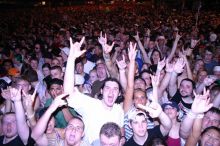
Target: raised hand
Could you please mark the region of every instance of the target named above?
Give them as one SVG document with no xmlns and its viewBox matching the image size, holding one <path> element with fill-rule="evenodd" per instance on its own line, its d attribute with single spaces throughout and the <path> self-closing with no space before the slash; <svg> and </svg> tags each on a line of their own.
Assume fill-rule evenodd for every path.
<svg viewBox="0 0 220 146">
<path fill-rule="evenodd" d="M 63 107 L 61 106 L 67 105 L 67 102 L 65 98 L 70 95 L 67 94 L 62 94 L 56 97 L 55 98 L 50 106 L 50 109 L 51 107 L 54 112 L 58 107 Z"/>
<path fill-rule="evenodd" d="M 107 45 L 107 38 L 105 33 L 105 36 L 103 38 L 102 32 L 101 30 L 100 35 L 100 37 L 98 37 L 98 41 L 103 47 L 106 43 Z"/>
<path fill-rule="evenodd" d="M 166 72 L 173 72 L 174 68 L 174 64 L 170 63 L 169 62 L 166 58 L 166 69 L 165 67 Z"/>
<path fill-rule="evenodd" d="M 11 95 L 10 99 L 14 102 L 21 101 L 21 87 L 18 89 L 14 88 L 10 88 L 10 97 Z"/>
<path fill-rule="evenodd" d="M 203 83 L 207 86 L 209 86 L 213 83 L 214 83 L 217 78 L 213 76 L 214 77 L 210 76 L 208 76 L 204 79 Z"/>
<path fill-rule="evenodd" d="M 165 61 L 165 57 L 164 59 L 158 62 L 157 69 L 159 71 L 161 71 L 164 67 L 166 63 Z"/>
<path fill-rule="evenodd" d="M 113 41 L 112 45 L 108 45 L 107 43 L 103 45 L 102 44 L 104 54 L 109 54 L 113 48 L 115 43 Z"/>
<path fill-rule="evenodd" d="M 135 60 L 137 52 L 136 47 L 136 42 L 133 46 L 131 41 L 129 44 L 128 52 L 128 56 L 130 61 L 133 60 Z"/>
<path fill-rule="evenodd" d="M 85 40 L 85 37 L 83 37 L 80 42 L 75 42 L 73 45 L 72 38 L 70 38 L 70 53 L 71 57 L 74 57 L 75 59 L 79 57 L 84 53 L 87 51 L 85 50 L 80 50 L 80 49 L 82 45 Z"/>
<path fill-rule="evenodd" d="M 182 36 L 181 36 L 177 33 L 175 37 L 175 40 L 179 41 Z"/>
<path fill-rule="evenodd" d="M 185 63 L 184 59 L 182 58 L 178 58 L 175 64 L 174 65 L 174 71 L 177 73 L 182 73 L 184 69 Z"/>
<path fill-rule="evenodd" d="M 162 109 L 159 103 L 155 102 L 151 102 L 151 103 L 145 106 L 140 104 L 138 104 L 138 108 L 144 109 L 145 111 L 149 113 L 150 117 L 155 118 L 159 117 L 162 112 Z"/>
<path fill-rule="evenodd" d="M 140 40 L 139 33 L 138 31 L 135 36 L 133 36 L 137 42 L 138 41 Z"/>
<path fill-rule="evenodd" d="M 39 84 L 38 82 L 35 88 L 34 92 L 31 96 L 31 94 L 26 94 L 23 90 L 22 92 L 24 96 L 24 97 L 23 100 L 24 98 L 24 103 L 26 107 L 32 107 L 35 100 L 36 95 L 39 85 Z"/>
<path fill-rule="evenodd" d="M 191 48 L 195 48 L 195 47 L 198 43 L 200 40 L 197 40 L 191 39 Z"/>
<path fill-rule="evenodd" d="M 155 75 L 154 77 L 154 75 L 150 75 L 152 83 L 153 88 L 154 87 L 158 87 L 159 85 L 159 75 Z"/>
<path fill-rule="evenodd" d="M 122 60 L 118 61 L 117 59 L 116 62 L 118 66 L 119 70 L 124 70 L 127 66 L 127 65 L 125 61 L 125 57 L 126 56 L 122 55 Z"/>
<path fill-rule="evenodd" d="M 195 96 L 191 109 L 194 114 L 203 114 L 203 113 L 208 111 L 213 105 L 214 104 L 210 103 L 210 99 L 209 97 L 210 93 L 209 89 L 208 91 L 206 91 L 205 87 L 202 95 L 198 94 L 197 95 L 194 91 L 194 96 Z"/>
<path fill-rule="evenodd" d="M 146 34 L 149 38 L 151 32 L 149 28 L 148 30 L 147 28 Z"/>
</svg>

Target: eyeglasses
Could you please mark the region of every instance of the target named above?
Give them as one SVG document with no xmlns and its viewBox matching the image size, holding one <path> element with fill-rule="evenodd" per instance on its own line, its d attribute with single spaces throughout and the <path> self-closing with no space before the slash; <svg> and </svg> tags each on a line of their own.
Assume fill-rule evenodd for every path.
<svg viewBox="0 0 220 146">
<path fill-rule="evenodd" d="M 66 128 L 68 130 L 76 130 L 74 131 L 79 132 L 83 130 L 83 127 L 79 126 L 68 125 Z"/>
</svg>

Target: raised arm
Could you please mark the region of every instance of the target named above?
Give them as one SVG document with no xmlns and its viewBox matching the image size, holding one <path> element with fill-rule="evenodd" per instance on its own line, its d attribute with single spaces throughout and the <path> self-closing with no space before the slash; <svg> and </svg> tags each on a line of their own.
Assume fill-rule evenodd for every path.
<svg viewBox="0 0 220 146">
<path fill-rule="evenodd" d="M 155 102 L 159 102 L 158 95 L 158 90 L 159 82 L 159 78 L 160 74 L 156 74 L 158 75 L 153 76 L 155 75 L 150 75 L 152 83 L 153 89 L 153 99 Z"/>
<path fill-rule="evenodd" d="M 11 95 L 11 99 L 14 103 L 16 119 L 17 128 L 18 134 L 25 146 L 27 144 L 30 132 L 29 134 L 29 128 L 26 121 L 24 108 L 23 107 L 21 99 L 21 88 L 17 89 L 15 88 L 11 88 L 10 91 Z"/>
<path fill-rule="evenodd" d="M 183 71 L 183 67 L 184 69 L 185 64 L 184 60 L 181 58 L 179 58 L 174 65 L 174 69 L 173 67 L 174 71 L 172 73 L 171 78 L 169 84 L 168 90 L 171 97 L 173 97 L 177 90 L 177 77 L 178 73 L 184 72 Z"/>
<path fill-rule="evenodd" d="M 137 42 L 143 56 L 143 59 L 145 63 L 147 63 L 151 64 L 151 62 L 144 48 L 144 47 L 141 42 L 139 37 L 139 33 L 137 31 L 137 33 L 134 37 Z"/>
<path fill-rule="evenodd" d="M 49 120 L 50 119 L 53 112 L 56 111 L 57 108 L 67 104 L 63 99 L 63 98 L 67 96 L 67 94 L 64 94 L 60 95 L 54 99 L 52 103 L 43 115 L 38 121 L 34 128 L 33 127 L 32 133 L 31 135 L 34 140 L 35 140 L 38 145 L 43 146 L 47 146 L 48 144 L 48 140 L 46 134 L 44 133 L 46 130 Z"/>
<path fill-rule="evenodd" d="M 25 102 L 24 102 L 23 106 L 27 107 L 26 108 L 27 119 L 28 119 L 31 129 L 32 128 L 36 125 L 36 121 L 34 107 L 34 103 L 36 99 L 36 95 L 39 84 L 36 85 L 38 86 L 36 86 L 33 94 L 32 95 L 28 94 L 27 95 L 24 91 L 23 93 Z"/>
<path fill-rule="evenodd" d="M 84 52 L 85 54 L 85 50 L 81 51 L 80 49 L 85 39 L 85 37 L 83 37 L 80 42 L 75 42 L 73 45 L 72 38 L 70 38 L 70 52 L 68 57 L 67 62 L 65 73 L 64 80 L 64 93 L 68 93 L 69 94 L 73 93 L 74 87 L 74 76 L 75 62 L 76 58 L 77 58 L 83 54 Z"/>
<path fill-rule="evenodd" d="M 169 60 L 166 60 L 166 70 L 165 68 L 166 72 L 166 73 L 160 84 L 158 88 L 158 98 L 159 98 L 163 96 L 163 93 L 167 87 L 168 87 L 172 72 L 173 72 L 173 64 L 171 64 L 167 61 Z"/>
<path fill-rule="evenodd" d="M 206 86 L 210 86 L 213 82 L 214 84 L 214 82 L 216 79 L 212 77 L 207 76 L 202 83 L 200 83 L 196 89 L 196 93 L 199 94 L 201 94 L 203 90 Z"/>
<path fill-rule="evenodd" d="M 117 63 L 119 70 L 119 80 L 122 86 L 124 91 L 126 90 L 127 86 L 127 78 L 126 71 L 127 63 L 126 65 L 124 54 L 122 57 L 123 59 L 119 61 L 117 59 L 116 62 Z"/>
<path fill-rule="evenodd" d="M 172 60 L 176 50 L 178 42 L 180 39 L 181 37 L 177 32 L 174 43 L 173 42 L 173 46 L 171 52 L 167 58 L 168 62 L 170 62 Z"/>
<path fill-rule="evenodd" d="M 172 123 L 170 119 L 163 111 L 159 103 L 155 102 L 152 102 L 148 105 L 144 106 L 140 104 L 138 106 L 143 109 L 147 111 L 152 118 L 159 118 L 161 126 L 160 124 L 160 126 L 161 134 L 162 132 L 163 136 L 166 136 L 169 132 L 172 126 Z"/>
<path fill-rule="evenodd" d="M 186 116 L 181 123 L 180 130 L 180 135 L 181 137 L 187 139 L 191 131 L 195 118 L 203 118 L 205 112 L 209 110 L 213 105 L 214 104 L 210 103 L 209 95 L 209 91 L 206 91 L 204 87 L 203 95 L 196 94 L 194 91 L 194 93 L 195 97 L 191 108 L 191 111 L 188 112 Z"/>
<path fill-rule="evenodd" d="M 109 45 L 107 44 L 107 40 L 106 33 L 104 38 L 102 35 L 102 31 L 100 34 L 100 38 L 99 36 L 98 40 L 102 47 L 103 51 L 103 57 L 105 61 L 106 66 L 111 76 L 111 77 L 118 78 L 118 72 L 116 67 L 113 63 L 111 59 L 110 53 L 112 50 L 114 45 L 114 41 L 112 44 L 113 45 Z"/>
<path fill-rule="evenodd" d="M 190 64 L 187 58 L 187 51 L 189 51 L 189 47 L 188 50 L 184 50 L 184 48 L 182 48 L 182 52 L 180 52 L 180 58 L 181 56 L 184 60 L 186 64 L 187 78 L 191 79 L 192 81 L 193 79 L 193 74 L 191 69 Z"/>
<path fill-rule="evenodd" d="M 135 49 L 136 49 L 136 45 L 135 43 L 134 47 L 130 41 L 129 50 L 129 59 L 130 61 L 128 69 L 128 80 L 127 80 L 128 82 L 127 87 L 125 93 L 125 99 L 123 105 L 124 112 L 127 113 L 128 111 L 131 107 L 133 103 L 133 99 L 134 85 L 135 68 L 135 60 L 137 52 Z"/>
</svg>

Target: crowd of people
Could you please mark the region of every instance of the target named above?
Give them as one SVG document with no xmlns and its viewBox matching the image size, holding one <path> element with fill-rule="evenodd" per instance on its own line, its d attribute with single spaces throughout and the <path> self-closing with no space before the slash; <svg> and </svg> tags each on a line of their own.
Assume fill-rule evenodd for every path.
<svg viewBox="0 0 220 146">
<path fill-rule="evenodd" d="M 21 9 L 0 13 L 1 22 L 0 67 L 0 86 L 1 90 L 0 103 L 0 145 L 7 146 L 124 146 L 220 146 L 220 141 L 220 20 L 219 13 L 214 11 L 201 11 L 200 13 L 187 10 L 180 12 L 176 10 L 162 8 L 155 9 L 140 5 L 135 5 L 124 7 L 107 7 L 91 6 L 24 9 Z"/>
</svg>

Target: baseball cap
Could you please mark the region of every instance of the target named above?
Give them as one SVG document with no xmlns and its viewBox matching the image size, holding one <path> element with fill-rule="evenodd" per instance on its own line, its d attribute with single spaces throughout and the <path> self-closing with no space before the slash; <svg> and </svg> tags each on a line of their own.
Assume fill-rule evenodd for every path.
<svg viewBox="0 0 220 146">
<path fill-rule="evenodd" d="M 131 120 L 135 120 L 137 115 L 143 115 L 146 119 L 147 117 L 147 116 L 145 112 L 138 109 L 133 109 L 135 110 L 130 111 L 128 115 L 128 119 Z"/>
<path fill-rule="evenodd" d="M 162 105 L 163 110 L 167 107 L 165 106 L 170 106 L 177 109 L 177 111 L 179 111 L 179 107 L 177 103 L 173 101 L 168 101 L 170 102 L 167 102 L 163 104 Z"/>
<path fill-rule="evenodd" d="M 8 71 L 8 75 L 12 76 L 16 76 L 20 75 L 20 71 L 18 69 L 14 68 L 10 68 Z"/>
</svg>

